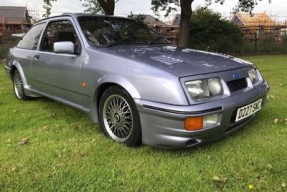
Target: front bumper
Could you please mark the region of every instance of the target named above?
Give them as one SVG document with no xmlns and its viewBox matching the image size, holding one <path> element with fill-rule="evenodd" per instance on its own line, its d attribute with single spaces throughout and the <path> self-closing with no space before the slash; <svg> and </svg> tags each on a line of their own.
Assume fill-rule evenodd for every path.
<svg viewBox="0 0 287 192">
<path fill-rule="evenodd" d="M 234 116 L 238 108 L 251 103 L 261 98 L 263 99 L 262 106 L 264 105 L 267 98 L 269 87 L 265 81 L 264 83 L 246 92 L 228 97 L 220 100 L 191 106 L 176 106 L 140 100 L 136 100 L 137 105 L 140 116 L 142 129 L 142 143 L 149 145 L 164 148 L 181 148 L 194 146 L 215 140 L 221 138 L 234 132 L 249 122 L 256 114 L 256 113 L 246 119 L 243 120 L 236 123 L 234 121 L 235 117 Z M 215 127 L 194 131 L 188 131 L 184 129 L 184 120 L 188 117 L 207 115 L 221 112 L 222 116 L 222 120 L 220 125 Z"/>
</svg>

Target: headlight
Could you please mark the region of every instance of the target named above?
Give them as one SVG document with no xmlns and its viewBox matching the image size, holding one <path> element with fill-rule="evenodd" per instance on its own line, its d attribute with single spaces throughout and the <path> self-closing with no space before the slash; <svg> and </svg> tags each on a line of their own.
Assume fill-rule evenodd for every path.
<svg viewBox="0 0 287 192">
<path fill-rule="evenodd" d="M 211 78 L 209 79 L 208 80 L 208 86 L 210 91 L 213 96 L 222 95 L 222 86 L 220 81 L 219 78 Z"/>
<path fill-rule="evenodd" d="M 223 89 L 219 78 L 208 78 L 210 79 L 205 79 L 199 80 L 189 81 L 185 83 L 186 88 L 188 92 L 192 99 L 196 99 L 214 96 L 222 95 L 223 93 Z"/>
<path fill-rule="evenodd" d="M 210 93 L 208 86 L 208 84 L 206 80 L 197 80 L 193 81 L 187 82 L 185 84 L 187 89 L 189 93 L 192 98 L 203 97 L 208 97 Z"/>
<path fill-rule="evenodd" d="M 249 77 L 253 84 L 254 84 L 258 81 L 258 77 L 256 69 L 252 69 L 248 71 L 248 73 Z"/>
</svg>

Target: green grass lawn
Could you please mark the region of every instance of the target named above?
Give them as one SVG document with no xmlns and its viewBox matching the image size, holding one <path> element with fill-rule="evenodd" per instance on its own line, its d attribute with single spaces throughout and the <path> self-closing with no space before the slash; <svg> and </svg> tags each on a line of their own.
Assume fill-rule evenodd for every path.
<svg viewBox="0 0 287 192">
<path fill-rule="evenodd" d="M 166 150 L 143 146 L 139 148 L 130 148 L 107 139 L 100 130 L 99 125 L 92 124 L 85 113 L 45 98 L 37 99 L 24 102 L 18 101 L 13 94 L 12 83 L 4 73 L 4 66 L 0 63 L 0 191 L 138 191 L 259 191 L 287 191 L 287 56 L 257 56 L 245 58 L 256 64 L 271 87 L 270 97 L 265 107 L 250 124 L 236 134 L 219 141 L 199 147 L 181 150 Z"/>
</svg>

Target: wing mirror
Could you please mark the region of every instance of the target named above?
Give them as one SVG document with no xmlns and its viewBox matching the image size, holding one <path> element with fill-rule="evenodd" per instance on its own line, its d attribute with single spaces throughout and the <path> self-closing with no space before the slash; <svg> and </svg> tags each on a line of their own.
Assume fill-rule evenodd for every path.
<svg viewBox="0 0 287 192">
<path fill-rule="evenodd" d="M 54 46 L 54 52 L 57 53 L 75 54 L 75 46 L 72 42 L 68 41 L 63 41 L 59 42 L 55 42 L 53 46 Z"/>
</svg>

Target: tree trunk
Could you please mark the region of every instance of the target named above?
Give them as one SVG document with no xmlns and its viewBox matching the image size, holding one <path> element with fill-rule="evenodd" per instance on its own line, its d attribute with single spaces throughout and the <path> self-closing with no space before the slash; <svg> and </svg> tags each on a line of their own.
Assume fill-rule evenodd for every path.
<svg viewBox="0 0 287 192">
<path fill-rule="evenodd" d="M 180 29 L 178 44 L 179 49 L 180 48 L 184 48 L 188 47 L 189 40 L 190 22 L 192 14 L 192 10 L 191 5 L 193 1 L 194 0 L 180 0 L 181 12 Z"/>
<path fill-rule="evenodd" d="M 98 0 L 99 5 L 103 8 L 105 15 L 114 15 L 115 4 L 115 0 Z"/>
</svg>

